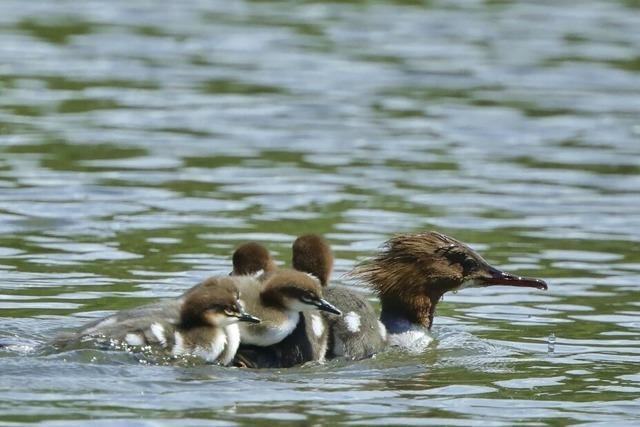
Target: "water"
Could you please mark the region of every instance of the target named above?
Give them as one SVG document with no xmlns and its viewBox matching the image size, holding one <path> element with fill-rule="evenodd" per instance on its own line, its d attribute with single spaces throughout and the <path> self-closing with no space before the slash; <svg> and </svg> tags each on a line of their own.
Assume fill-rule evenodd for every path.
<svg viewBox="0 0 640 427">
<path fill-rule="evenodd" d="M 0 424 L 101 425 L 247 425 L 347 423 L 353 425 L 635 425 L 640 418 L 640 276 L 640 4 L 636 1 L 527 2 L 477 1 L 348 1 L 334 2 L 214 1 L 1 1 L 0 10 L 0 340 L 11 347 L 0 352 Z M 470 289 L 446 296 L 437 311 L 432 348 L 418 356 L 392 351 L 359 363 L 340 361 L 276 371 L 252 371 L 193 364 L 155 366 L 126 353 L 86 350 L 58 354 L 29 353 L 61 328 L 72 327 L 110 312 L 177 294 L 207 275 L 228 273 L 232 248 L 248 239 L 262 241 L 286 266 L 294 236 L 311 231 L 326 235 L 337 254 L 335 281 L 395 232 L 437 229 L 470 243 L 495 265 L 517 273 L 547 279 L 549 292 L 508 288 Z"/>
</svg>

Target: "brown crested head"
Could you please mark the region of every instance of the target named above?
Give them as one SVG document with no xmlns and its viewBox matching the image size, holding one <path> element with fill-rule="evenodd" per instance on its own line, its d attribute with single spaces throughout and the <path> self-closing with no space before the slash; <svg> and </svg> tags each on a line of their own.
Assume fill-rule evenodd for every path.
<svg viewBox="0 0 640 427">
<path fill-rule="evenodd" d="M 180 326 L 184 328 L 191 328 L 205 326 L 223 326 L 240 321 L 256 323 L 261 320 L 246 313 L 240 299 L 240 294 L 232 279 L 228 277 L 214 277 L 206 280 L 191 292 L 187 294 L 180 310 Z"/>
<path fill-rule="evenodd" d="M 292 246 L 292 264 L 293 268 L 299 271 L 311 274 L 318 278 L 322 286 L 326 286 L 333 268 L 333 255 L 330 247 L 326 241 L 319 235 L 315 234 L 307 234 L 299 237 L 295 240 Z"/>
<path fill-rule="evenodd" d="M 232 257 L 233 267 L 232 275 L 253 275 L 262 271 L 266 273 L 273 271 L 276 267 L 274 261 L 269 252 L 263 245 L 255 242 L 248 242 L 238 247 L 234 252 Z"/>
<path fill-rule="evenodd" d="M 277 271 L 264 283 L 264 287 L 260 294 L 261 302 L 265 305 L 279 309 L 295 311 L 321 310 L 336 314 L 341 314 L 341 312 L 331 304 L 324 299 L 322 293 L 322 287 L 318 279 L 309 274 L 298 271 L 282 269 Z"/>
<path fill-rule="evenodd" d="M 375 257 L 360 264 L 349 275 L 367 283 L 379 296 L 383 310 L 400 313 L 413 322 L 431 328 L 436 305 L 445 292 L 468 287 L 506 285 L 547 289 L 546 283 L 539 279 L 523 278 L 503 272 L 491 266 L 478 254 L 462 242 L 437 232 L 425 232 L 421 233 L 398 235 L 387 241 L 380 252 Z"/>
</svg>

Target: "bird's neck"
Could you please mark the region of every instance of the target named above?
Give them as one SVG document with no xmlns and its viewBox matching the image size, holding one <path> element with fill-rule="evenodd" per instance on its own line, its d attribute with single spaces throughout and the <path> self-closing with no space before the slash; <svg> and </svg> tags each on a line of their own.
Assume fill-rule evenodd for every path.
<svg viewBox="0 0 640 427">
<path fill-rule="evenodd" d="M 423 294 L 410 297 L 385 297 L 381 295 L 381 304 L 382 308 L 380 317 L 380 321 L 384 324 L 390 334 L 402 333 L 411 330 L 422 329 L 427 330 L 431 328 L 437 299 L 433 303 L 432 296 Z"/>
</svg>

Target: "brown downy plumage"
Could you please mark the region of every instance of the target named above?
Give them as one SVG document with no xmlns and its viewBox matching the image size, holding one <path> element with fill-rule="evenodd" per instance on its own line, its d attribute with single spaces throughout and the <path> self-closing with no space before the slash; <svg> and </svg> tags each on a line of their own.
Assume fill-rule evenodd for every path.
<svg viewBox="0 0 640 427">
<path fill-rule="evenodd" d="M 379 297 L 382 305 L 382 319 L 387 315 L 405 319 L 412 323 L 428 328 L 432 326 L 435 307 L 445 292 L 468 287 L 502 285 L 547 289 L 546 283 L 540 279 L 524 278 L 503 272 L 491 266 L 479 255 L 466 245 L 448 236 L 435 232 L 424 232 L 412 234 L 404 234 L 393 237 L 384 244 L 382 250 L 373 258 L 357 266 L 350 275 L 368 284 Z"/>
<path fill-rule="evenodd" d="M 274 368 L 289 367 L 312 361 L 323 360 L 327 352 L 329 329 L 325 319 L 339 317 L 334 315 L 322 316 L 317 313 L 303 312 L 294 330 L 284 339 L 276 344 L 266 347 L 242 345 L 236 357 L 236 364 L 247 367 L 258 368 Z M 320 282 L 325 287 L 333 265 L 333 257 L 329 247 L 319 235 L 305 235 L 295 240 L 292 246 L 292 264 L 295 269 L 315 276 Z"/>
<path fill-rule="evenodd" d="M 121 312 L 92 323 L 72 333 L 62 335 L 56 342 L 58 348 L 63 349 L 88 341 L 92 341 L 99 345 L 108 345 L 119 342 L 135 348 L 146 347 L 168 350 L 175 356 L 188 355 L 196 355 L 210 362 L 228 364 L 232 361 L 238 347 L 240 339 L 237 322 L 259 323 L 259 319 L 245 312 L 239 300 L 239 293 L 236 284 L 242 278 L 214 277 L 206 280 L 191 291 L 182 299 L 174 299 L 162 305 L 141 307 L 140 312 L 134 309 Z"/>
<path fill-rule="evenodd" d="M 277 268 L 274 261 L 269 252 L 265 247 L 258 243 L 254 242 L 248 242 L 238 247 L 234 252 L 232 257 L 233 267 L 232 275 L 256 275 L 261 273 L 268 274 L 272 272 Z"/>
<path fill-rule="evenodd" d="M 276 271 L 268 278 L 257 286 L 250 281 L 238 286 L 243 295 L 243 300 L 248 310 L 262 319 L 262 323 L 254 327 L 242 325 L 241 330 L 242 343 L 266 347 L 279 343 L 291 333 L 297 325 L 301 312 L 321 311 L 341 315 L 340 311 L 323 298 L 321 285 L 316 278 L 298 271 L 282 269 Z"/>
<path fill-rule="evenodd" d="M 295 240 L 292 246 L 292 265 L 295 270 L 306 272 L 315 276 L 319 279 L 322 286 L 327 286 L 328 280 L 332 272 L 334 259 L 330 247 L 322 237 L 316 234 L 307 234 L 299 237 Z"/>
<path fill-rule="evenodd" d="M 360 359 L 368 357 L 382 350 L 386 345 L 386 333 L 385 329 L 378 320 L 378 315 L 367 299 L 365 295 L 343 286 L 328 286 L 330 274 L 333 268 L 333 256 L 330 246 L 321 236 L 314 234 L 307 234 L 297 238 L 293 245 L 293 255 L 292 259 L 294 268 L 316 276 L 326 288 L 324 292 L 327 299 L 343 312 L 343 317 L 322 315 L 328 334 L 327 338 L 313 336 L 305 316 L 307 338 L 312 349 L 328 348 L 325 357 L 346 357 L 352 359 Z M 303 338 L 298 337 L 298 343 L 304 342 Z"/>
</svg>

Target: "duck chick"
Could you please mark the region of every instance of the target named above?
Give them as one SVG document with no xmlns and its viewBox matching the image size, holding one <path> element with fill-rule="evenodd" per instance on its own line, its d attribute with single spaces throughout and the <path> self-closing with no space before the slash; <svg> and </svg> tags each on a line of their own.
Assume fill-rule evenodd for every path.
<svg viewBox="0 0 640 427">
<path fill-rule="evenodd" d="M 303 271 L 316 276 L 325 287 L 324 292 L 326 298 L 345 314 L 341 317 L 323 315 L 323 319 L 330 331 L 328 339 L 328 357 L 346 357 L 352 359 L 360 359 L 372 356 L 386 347 L 386 330 L 384 326 L 378 319 L 378 315 L 364 294 L 355 291 L 343 286 L 328 286 L 330 275 L 333 269 L 333 255 L 329 244 L 320 236 L 316 234 L 307 234 L 297 238 L 293 245 L 293 266 L 296 270 Z M 307 329 L 307 336 L 313 347 L 317 347 L 321 345 L 320 337 L 316 337 Z M 316 320 L 312 318 L 312 325 Z"/>
<path fill-rule="evenodd" d="M 261 347 L 242 345 L 237 362 L 244 366 L 256 368 L 276 368 L 289 367 L 312 361 L 321 361 L 325 359 L 328 347 L 329 327 L 324 316 L 314 312 L 301 312 L 296 326 L 292 332 L 281 341 L 268 347 Z M 296 239 L 292 246 L 292 263 L 294 268 L 299 271 L 311 274 L 319 280 L 322 287 L 326 286 L 333 264 L 333 256 L 329 247 L 319 235 L 306 235 Z M 334 315 L 327 315 L 326 318 L 340 318 Z"/>
<path fill-rule="evenodd" d="M 108 317 L 58 341 L 58 344 L 70 345 L 74 343 L 94 340 L 99 343 L 106 342 L 121 342 L 133 347 L 149 346 L 169 350 L 173 356 L 188 355 L 198 356 L 209 362 L 215 362 L 226 365 L 232 362 L 241 340 L 237 322 L 259 323 L 260 319 L 247 313 L 240 301 L 240 294 L 236 286 L 236 279 L 225 277 L 215 277 L 206 280 L 195 290 L 185 297 L 183 301 L 174 300 L 176 304 L 168 305 L 169 313 L 156 310 L 139 314 L 132 310 L 127 310 L 131 315 L 124 318 L 114 315 Z M 179 316 L 173 318 L 176 310 Z"/>
<path fill-rule="evenodd" d="M 106 326 L 122 324 L 126 322 L 131 322 L 135 319 L 140 324 L 150 323 L 159 318 L 171 319 L 175 323 L 179 317 L 180 310 L 186 299 L 192 293 L 199 290 L 213 279 L 207 279 L 185 291 L 182 295 L 175 298 L 168 298 L 131 309 L 122 310 L 110 316 L 90 322 L 82 327 L 79 331 L 59 334 L 55 342 L 59 345 L 68 342 L 74 342 L 78 336 L 90 335 Z M 239 246 L 233 253 L 233 269 L 229 276 L 240 276 L 235 279 L 237 283 L 243 281 L 251 281 L 255 278 L 261 279 L 275 270 L 275 263 L 268 250 L 263 246 L 253 241 Z M 255 286 L 261 286 L 256 281 Z"/>
<path fill-rule="evenodd" d="M 499 270 L 491 266 L 478 254 L 462 242 L 440 233 L 432 232 L 399 235 L 388 240 L 376 256 L 356 267 L 350 274 L 368 285 L 380 298 L 382 309 L 380 319 L 388 331 L 390 343 L 419 351 L 431 340 L 426 332 L 432 327 L 436 306 L 446 292 L 472 287 L 482 287 L 498 285 L 529 287 L 546 290 L 548 286 L 543 280 L 516 276 Z"/>
<path fill-rule="evenodd" d="M 262 319 L 262 323 L 255 325 L 242 325 L 240 329 L 242 344 L 264 347 L 270 346 L 280 342 L 293 332 L 299 321 L 300 313 L 317 310 L 340 315 L 340 311 L 322 297 L 322 289 L 318 280 L 306 274 L 292 270 L 277 270 L 261 286 L 257 286 L 253 283 L 245 283 L 245 286 L 240 287 L 247 309 Z"/>
</svg>

